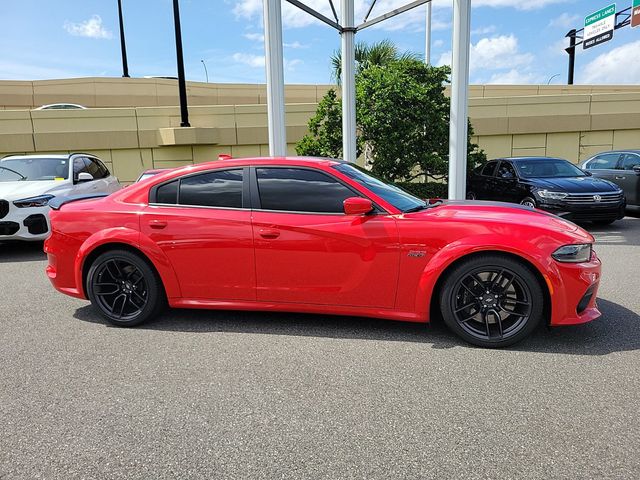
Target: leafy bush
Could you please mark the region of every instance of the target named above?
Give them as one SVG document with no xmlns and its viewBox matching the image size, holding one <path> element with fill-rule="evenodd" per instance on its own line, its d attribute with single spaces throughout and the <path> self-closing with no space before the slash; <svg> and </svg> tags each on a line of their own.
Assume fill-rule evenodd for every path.
<svg viewBox="0 0 640 480">
<path fill-rule="evenodd" d="M 448 185 L 443 183 L 438 183 L 432 182 L 428 183 L 406 182 L 395 182 L 396 185 L 417 197 L 421 199 L 430 199 L 437 198 L 446 199 L 448 196 Z"/>
</svg>

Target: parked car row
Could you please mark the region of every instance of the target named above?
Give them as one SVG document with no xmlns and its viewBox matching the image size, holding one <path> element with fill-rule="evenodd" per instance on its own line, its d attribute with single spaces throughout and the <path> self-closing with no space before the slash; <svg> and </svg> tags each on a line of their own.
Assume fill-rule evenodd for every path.
<svg viewBox="0 0 640 480">
<path fill-rule="evenodd" d="M 623 218 L 626 210 L 635 211 L 640 210 L 640 152 L 609 152 L 598 155 L 584 162 L 581 169 L 566 160 L 547 157 L 524 157 L 495 159 L 473 171 L 469 176 L 467 187 L 467 198 L 471 200 L 490 200 L 517 203 L 534 208 L 539 208 L 571 220 L 580 222 L 589 221 L 598 224 L 609 224 L 618 219 Z"/>
</svg>

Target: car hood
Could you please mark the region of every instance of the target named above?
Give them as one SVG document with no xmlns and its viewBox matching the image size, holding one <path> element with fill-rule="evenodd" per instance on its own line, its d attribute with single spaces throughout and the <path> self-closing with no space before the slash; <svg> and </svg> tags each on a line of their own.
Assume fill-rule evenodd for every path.
<svg viewBox="0 0 640 480">
<path fill-rule="evenodd" d="M 447 219 L 456 222 L 462 222 L 476 225 L 490 223 L 494 224 L 501 223 L 516 229 L 520 226 L 534 227 L 551 232 L 568 235 L 577 241 L 593 242 L 593 237 L 587 232 L 575 224 L 550 213 L 515 204 L 499 202 L 477 201 L 445 201 L 441 204 L 409 215 L 428 218 L 438 217 Z"/>
<path fill-rule="evenodd" d="M 0 182 L 0 199 L 4 199 L 9 201 L 13 201 L 45 194 L 55 195 L 66 191 L 70 188 L 69 181 L 15 181 L 13 182 Z"/>
<path fill-rule="evenodd" d="M 523 180 L 527 183 L 538 188 L 569 193 L 598 193 L 615 192 L 619 190 L 619 187 L 610 181 L 596 177 L 586 176 L 584 177 L 550 178 L 534 178 Z"/>
</svg>

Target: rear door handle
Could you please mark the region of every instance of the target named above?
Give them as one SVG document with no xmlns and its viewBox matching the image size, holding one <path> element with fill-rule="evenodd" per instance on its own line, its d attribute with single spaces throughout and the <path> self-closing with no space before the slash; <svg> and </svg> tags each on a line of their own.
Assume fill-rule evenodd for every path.
<svg viewBox="0 0 640 480">
<path fill-rule="evenodd" d="M 280 233 L 279 231 L 271 229 L 260 229 L 259 231 L 259 235 L 264 238 L 267 239 L 274 239 L 279 237 Z"/>
<path fill-rule="evenodd" d="M 158 220 L 151 220 L 149 223 L 150 228 L 155 229 L 162 229 L 166 227 L 167 226 L 167 222 L 166 221 Z"/>
<path fill-rule="evenodd" d="M 622 180 L 626 179 L 626 176 L 615 176 L 615 179 Z"/>
</svg>

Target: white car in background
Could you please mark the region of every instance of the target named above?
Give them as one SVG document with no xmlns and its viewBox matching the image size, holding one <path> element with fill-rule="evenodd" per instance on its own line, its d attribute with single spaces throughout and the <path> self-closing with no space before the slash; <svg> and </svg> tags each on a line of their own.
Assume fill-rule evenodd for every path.
<svg viewBox="0 0 640 480">
<path fill-rule="evenodd" d="M 48 236 L 50 228 L 48 216 L 49 209 L 48 202 L 56 196 L 85 195 L 104 193 L 109 194 L 119 190 L 121 186 L 117 178 L 112 175 L 100 159 L 92 155 L 81 153 L 74 153 L 65 155 L 17 155 L 4 157 L 0 161 L 0 240 L 21 240 L 42 241 Z"/>
</svg>

